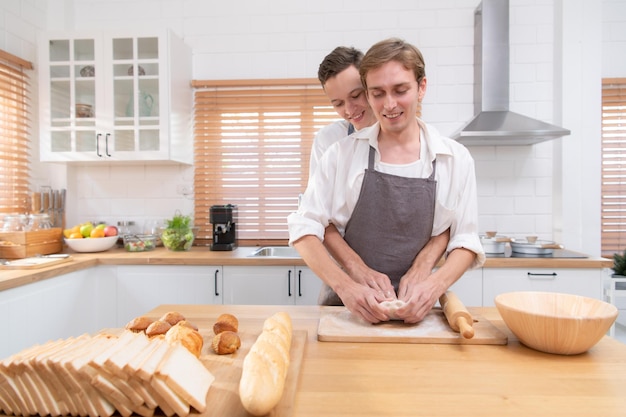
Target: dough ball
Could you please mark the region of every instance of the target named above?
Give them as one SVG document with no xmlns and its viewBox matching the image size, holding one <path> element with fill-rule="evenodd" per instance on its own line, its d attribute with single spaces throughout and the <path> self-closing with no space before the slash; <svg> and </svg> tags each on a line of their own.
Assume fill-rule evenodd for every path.
<svg viewBox="0 0 626 417">
<path fill-rule="evenodd" d="M 400 318 L 396 315 L 397 310 L 405 306 L 406 302 L 397 299 L 395 300 L 383 301 L 378 305 L 384 310 L 391 320 L 403 320 Z"/>
</svg>

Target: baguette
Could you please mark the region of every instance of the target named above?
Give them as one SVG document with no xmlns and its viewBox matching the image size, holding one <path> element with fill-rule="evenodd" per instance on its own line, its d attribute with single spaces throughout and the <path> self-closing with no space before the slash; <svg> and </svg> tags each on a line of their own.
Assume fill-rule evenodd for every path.
<svg viewBox="0 0 626 417">
<path fill-rule="evenodd" d="M 251 347 L 243 362 L 242 374 L 239 386 L 239 393 L 242 404 L 249 413 L 256 416 L 266 415 L 277 405 L 282 396 L 290 361 L 289 354 L 291 345 L 292 331 L 291 319 L 286 312 L 279 312 L 265 320 L 262 332 Z"/>
</svg>

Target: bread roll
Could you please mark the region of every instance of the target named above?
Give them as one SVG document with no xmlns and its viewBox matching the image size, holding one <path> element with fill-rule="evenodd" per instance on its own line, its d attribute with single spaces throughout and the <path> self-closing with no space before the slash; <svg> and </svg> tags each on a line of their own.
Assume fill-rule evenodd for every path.
<svg viewBox="0 0 626 417">
<path fill-rule="evenodd" d="M 226 313 L 220 315 L 217 319 L 213 327 L 214 332 L 216 335 L 224 331 L 231 331 L 237 333 L 238 331 L 238 320 L 235 316 L 231 314 Z"/>
<path fill-rule="evenodd" d="M 186 326 L 180 322 L 170 328 L 165 335 L 165 339 L 169 344 L 180 343 L 198 358 L 201 353 L 203 345 L 203 339 L 199 332 L 190 327 Z"/>
<path fill-rule="evenodd" d="M 180 313 L 175 311 L 172 311 L 165 313 L 159 320 L 167 322 L 172 326 L 183 320 L 185 320 L 185 317 Z"/>
<path fill-rule="evenodd" d="M 145 332 L 149 325 L 153 323 L 153 320 L 149 318 L 144 316 L 140 316 L 133 319 L 126 324 L 125 328 L 134 332 Z"/>
<path fill-rule="evenodd" d="M 231 354 L 238 350 L 241 345 L 241 341 L 237 333 L 230 331 L 225 331 L 215 335 L 212 341 L 212 347 L 215 352 L 220 355 L 227 354 Z"/>
<path fill-rule="evenodd" d="M 194 324 L 186 320 L 181 320 L 176 324 L 191 328 L 197 331 L 198 329 L 198 327 Z"/>
<path fill-rule="evenodd" d="M 159 335 L 163 335 L 172 327 L 167 321 L 156 320 L 147 327 L 145 333 L 150 337 L 154 337 Z"/>
<path fill-rule="evenodd" d="M 292 327 L 291 319 L 287 313 L 281 312 L 273 315 L 265 320 L 262 332 L 251 347 L 249 352 L 244 359 L 242 373 L 239 388 L 240 399 L 245 409 L 251 414 L 257 416 L 265 415 L 271 411 L 281 399 L 290 362 L 289 353 L 291 345 Z"/>
</svg>

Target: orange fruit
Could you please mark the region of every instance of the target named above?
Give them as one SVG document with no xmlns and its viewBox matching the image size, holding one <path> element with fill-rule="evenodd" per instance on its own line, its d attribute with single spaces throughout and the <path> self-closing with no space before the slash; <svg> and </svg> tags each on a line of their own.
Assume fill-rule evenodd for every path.
<svg viewBox="0 0 626 417">
<path fill-rule="evenodd" d="M 100 238 L 105 237 L 105 234 L 104 229 L 96 228 L 95 228 L 91 230 L 90 235 L 91 238 Z"/>
<path fill-rule="evenodd" d="M 79 232 L 72 232 L 69 236 L 70 239 L 82 239 L 83 237 L 81 233 Z"/>
</svg>

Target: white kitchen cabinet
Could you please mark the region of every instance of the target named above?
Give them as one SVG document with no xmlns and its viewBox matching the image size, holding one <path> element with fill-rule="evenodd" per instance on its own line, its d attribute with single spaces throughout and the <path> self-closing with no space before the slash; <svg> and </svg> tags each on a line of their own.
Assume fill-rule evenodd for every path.
<svg viewBox="0 0 626 417">
<path fill-rule="evenodd" d="M 192 106 L 191 72 L 192 60 L 190 47 L 168 30 L 156 33 L 146 34 L 63 33 L 43 35 L 40 41 L 40 101 L 40 157 L 42 161 L 64 162 L 119 161 L 173 161 L 192 164 L 192 136 L 191 128 Z"/>
<path fill-rule="evenodd" d="M 532 268 L 483 268 L 483 306 L 495 306 L 494 299 L 498 294 L 515 291 L 539 291 L 567 293 L 580 295 L 603 300 L 603 271 L 599 269 L 574 269 L 560 268 L 554 269 Z"/>
<path fill-rule="evenodd" d="M 144 314 L 162 304 L 222 304 L 223 281 L 222 266 L 216 266 L 142 265 L 127 265 L 125 266 L 118 266 L 116 286 L 116 326 L 122 327 L 133 318 Z"/>
<path fill-rule="evenodd" d="M 224 304 L 273 305 L 316 305 L 322 282 L 309 268 L 302 266 L 264 266 L 260 267 L 236 266 L 224 266 Z"/>
<path fill-rule="evenodd" d="M 449 290 L 454 292 L 459 298 L 465 306 L 483 306 L 483 270 L 479 268 L 464 272 L 466 273 L 450 287 Z"/>
<path fill-rule="evenodd" d="M 113 323 L 107 319 L 111 306 L 107 285 L 111 282 L 107 274 L 111 271 L 107 269 L 91 268 L 36 282 L 0 292 L 0 343 L 0 358 L 4 358 L 25 348 L 51 340 L 95 332 L 104 327 L 111 327 Z"/>
</svg>

